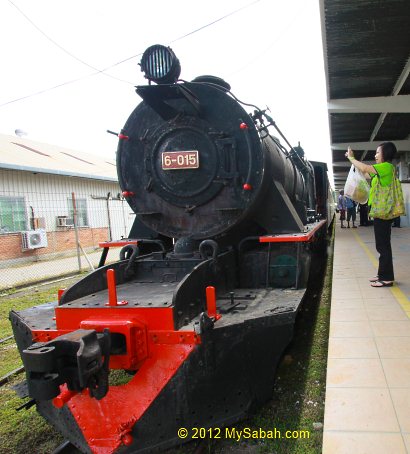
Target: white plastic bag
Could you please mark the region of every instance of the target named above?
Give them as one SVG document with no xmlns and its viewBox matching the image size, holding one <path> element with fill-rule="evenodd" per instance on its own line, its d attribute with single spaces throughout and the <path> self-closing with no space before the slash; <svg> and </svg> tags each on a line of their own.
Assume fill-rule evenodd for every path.
<svg viewBox="0 0 410 454">
<path fill-rule="evenodd" d="M 363 173 L 352 164 L 345 184 L 344 191 L 344 195 L 348 197 L 358 203 L 364 204 L 368 201 L 370 189 L 369 185 Z"/>
</svg>

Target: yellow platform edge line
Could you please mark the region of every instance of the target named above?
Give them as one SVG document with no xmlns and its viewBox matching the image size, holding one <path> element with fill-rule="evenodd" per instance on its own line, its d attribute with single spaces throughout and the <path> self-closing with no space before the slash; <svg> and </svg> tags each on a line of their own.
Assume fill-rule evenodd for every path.
<svg viewBox="0 0 410 454">
<path fill-rule="evenodd" d="M 397 284 L 393 284 L 395 285 L 389 289 L 397 301 L 401 306 L 406 313 L 410 319 L 410 302 L 404 293 Z M 378 268 L 378 261 L 360 237 L 356 232 L 352 232 L 356 240 L 365 252 L 376 269 Z"/>
</svg>

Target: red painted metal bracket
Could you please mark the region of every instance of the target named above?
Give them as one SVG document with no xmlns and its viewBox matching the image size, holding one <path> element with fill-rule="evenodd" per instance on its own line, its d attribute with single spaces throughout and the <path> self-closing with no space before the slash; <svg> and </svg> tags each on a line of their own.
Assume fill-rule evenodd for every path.
<svg viewBox="0 0 410 454">
<path fill-rule="evenodd" d="M 259 240 L 261 243 L 278 242 L 310 242 L 315 240 L 315 237 L 318 232 L 323 226 L 327 221 L 323 220 L 317 223 L 313 224 L 311 228 L 308 231 L 299 233 L 288 234 L 268 235 L 260 237 Z"/>
<path fill-rule="evenodd" d="M 98 268 L 104 266 L 110 247 L 123 247 L 129 245 L 137 245 L 139 240 L 135 240 L 125 239 L 123 240 L 112 241 L 100 242 L 98 247 L 103 248 L 103 249 L 99 263 Z"/>
<path fill-rule="evenodd" d="M 201 344 L 201 338 L 195 332 L 191 331 L 173 331 L 159 330 L 157 331 L 150 331 L 148 334 L 149 340 L 155 344 Z"/>
<path fill-rule="evenodd" d="M 128 245 L 136 245 L 138 244 L 138 240 L 133 240 L 123 239 L 125 240 L 108 241 L 104 242 L 100 242 L 99 245 L 100 248 L 121 247 Z"/>
<path fill-rule="evenodd" d="M 110 358 L 110 369 L 124 369 L 135 370 L 148 357 L 147 334 L 146 327 L 141 323 L 134 319 L 132 320 L 106 320 L 108 319 L 96 320 L 89 319 L 81 322 L 79 328 L 92 330 L 93 329 L 97 332 L 103 332 L 104 328 L 109 328 L 111 333 L 120 334 L 124 335 L 126 346 L 126 354 L 112 355 Z"/>
</svg>

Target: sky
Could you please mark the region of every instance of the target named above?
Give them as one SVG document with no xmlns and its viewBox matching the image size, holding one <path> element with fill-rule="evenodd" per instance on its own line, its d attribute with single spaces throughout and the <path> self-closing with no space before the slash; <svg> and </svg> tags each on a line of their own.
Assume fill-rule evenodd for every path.
<svg viewBox="0 0 410 454">
<path fill-rule="evenodd" d="M 133 87 L 147 84 L 138 64 L 145 49 L 154 43 L 171 46 L 181 63 L 181 79 L 190 80 L 202 74 L 217 75 L 230 83 L 233 93 L 241 100 L 270 110 L 271 116 L 292 145 L 301 144 L 308 159 L 327 162 L 331 172 L 331 157 L 321 31 L 318 0 L 210 0 L 204 1 L 184 0 L 159 0 L 152 2 L 133 0 L 0 0 L 0 31 L 2 68 L 0 72 L 0 133 L 14 135 L 16 128 L 25 131 L 27 138 L 90 153 L 106 158 L 116 159 L 117 138 L 105 131 L 119 132 L 140 100 Z"/>
</svg>

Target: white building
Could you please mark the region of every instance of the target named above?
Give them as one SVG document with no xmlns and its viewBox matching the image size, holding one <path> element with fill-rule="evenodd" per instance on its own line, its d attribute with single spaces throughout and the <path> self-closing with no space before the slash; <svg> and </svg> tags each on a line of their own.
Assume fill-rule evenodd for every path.
<svg viewBox="0 0 410 454">
<path fill-rule="evenodd" d="M 115 161 L 68 149 L 53 145 L 36 142 L 18 136 L 0 135 L 0 260 L 8 260 L 28 258 L 40 254 L 59 254 L 76 248 L 74 230 L 74 205 L 77 210 L 76 223 L 78 227 L 79 239 L 83 247 L 98 247 L 99 242 L 128 236 L 134 217 L 127 203 L 121 195 L 121 190 L 118 183 Z"/>
</svg>

